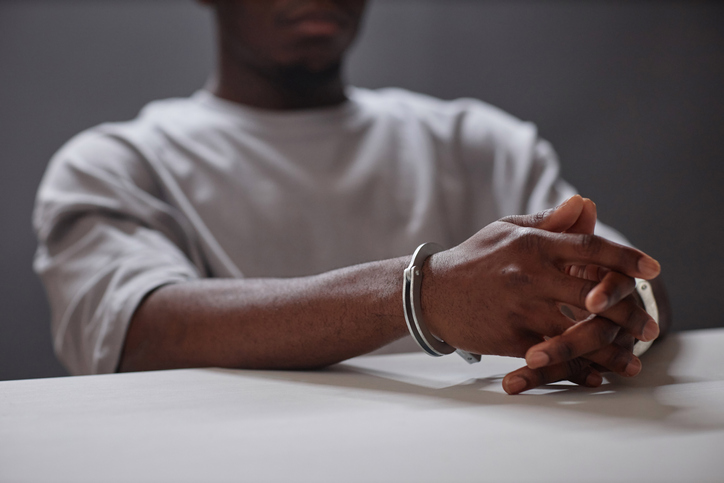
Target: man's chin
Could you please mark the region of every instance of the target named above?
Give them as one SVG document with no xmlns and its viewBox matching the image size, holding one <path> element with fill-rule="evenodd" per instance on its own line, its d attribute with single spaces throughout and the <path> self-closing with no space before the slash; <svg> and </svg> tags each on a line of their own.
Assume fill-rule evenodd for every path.
<svg viewBox="0 0 724 483">
<path fill-rule="evenodd" d="M 323 71 L 340 62 L 351 43 L 351 39 L 347 35 L 341 36 L 300 36 L 289 42 L 285 50 L 286 59 L 285 64 L 305 64 L 310 70 Z"/>
<path fill-rule="evenodd" d="M 297 63 L 277 67 L 275 74 L 276 79 L 281 83 L 286 90 L 303 93 L 311 91 L 316 89 L 338 79 L 341 71 L 341 60 L 337 58 L 332 60 L 318 59 L 310 59 Z"/>
</svg>

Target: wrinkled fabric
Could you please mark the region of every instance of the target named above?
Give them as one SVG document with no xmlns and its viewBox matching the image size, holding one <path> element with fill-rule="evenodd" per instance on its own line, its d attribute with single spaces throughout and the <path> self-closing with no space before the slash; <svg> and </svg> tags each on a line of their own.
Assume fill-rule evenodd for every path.
<svg viewBox="0 0 724 483">
<path fill-rule="evenodd" d="M 116 370 L 129 321 L 144 296 L 161 285 L 208 277 L 291 277 L 309 275 L 364 262 L 408 255 L 422 242 L 433 241 L 452 248 L 486 225 L 506 215 L 536 212 L 559 204 L 576 191 L 560 178 L 557 157 L 549 144 L 538 138 L 536 128 L 482 102 L 468 99 L 444 101 L 398 89 L 368 90 L 352 88 L 347 103 L 332 108 L 278 112 L 255 109 L 219 99 L 203 90 L 189 98 L 158 101 L 147 105 L 134 121 L 99 125 L 73 138 L 52 158 L 38 192 L 33 222 L 40 242 L 33 265 L 46 287 L 51 307 L 54 350 L 72 374 L 108 373 Z M 619 235 L 603 226 L 604 235 L 625 242 Z"/>
</svg>

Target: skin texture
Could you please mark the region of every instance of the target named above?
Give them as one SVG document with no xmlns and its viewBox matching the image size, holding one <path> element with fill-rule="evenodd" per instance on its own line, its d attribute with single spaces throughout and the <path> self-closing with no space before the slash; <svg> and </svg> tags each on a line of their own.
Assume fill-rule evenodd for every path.
<svg viewBox="0 0 724 483">
<path fill-rule="evenodd" d="M 356 266 L 309 277 L 289 279 L 207 279 L 161 287 L 149 296 L 134 315 L 127 337 L 120 369 L 124 371 L 213 366 L 239 368 L 305 369 L 322 367 L 371 351 L 403 336 L 407 331 L 401 308 L 402 272 L 408 260 L 401 258 Z"/>
<path fill-rule="evenodd" d="M 591 386 L 600 385 L 600 371 L 607 370 L 633 376 L 642 366 L 631 350 L 634 337 L 647 341 L 659 334 L 632 294 L 634 277 L 655 278 L 660 271 L 657 261 L 637 250 L 626 248 L 592 235 L 596 220 L 595 204 L 577 195 L 553 211 L 506 218 L 487 226 L 457 247 L 431 256 L 423 267 L 422 306 L 433 334 L 452 345 L 476 353 L 526 357 L 526 366 L 506 376 L 502 385 L 511 394 L 563 378 Z M 408 334 L 401 304 L 402 272 L 410 257 L 401 257 L 293 279 L 200 280 L 161 287 L 147 296 L 131 319 L 118 370 L 125 371 L 211 366 L 255 368 L 317 368 L 368 352 Z M 344 84 L 341 74 L 342 59 L 355 37 L 366 2 L 358 0 L 220 0 L 203 2 L 215 8 L 218 27 L 219 56 L 217 72 L 211 87 L 216 96 L 262 109 L 287 110 L 326 107 L 344 102 Z M 664 323 L 668 318 L 668 308 L 658 285 L 654 285 Z M 562 305 L 569 306 L 583 322 L 577 323 L 559 312 Z"/>
</svg>

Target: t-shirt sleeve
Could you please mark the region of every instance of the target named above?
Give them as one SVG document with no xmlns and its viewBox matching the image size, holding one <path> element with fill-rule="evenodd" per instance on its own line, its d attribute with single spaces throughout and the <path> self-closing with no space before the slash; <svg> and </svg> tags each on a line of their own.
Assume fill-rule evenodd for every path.
<svg viewBox="0 0 724 483">
<path fill-rule="evenodd" d="M 33 220 L 39 243 L 34 262 L 34 268 L 44 284 L 51 307 L 53 344 L 57 355 L 72 374 L 93 374 L 114 372 L 118 364 L 128 325 L 135 310 L 146 295 L 162 285 L 198 278 L 203 269 L 193 238 L 181 213 L 163 201 L 162 193 L 142 155 L 123 141 L 99 132 L 87 132 L 70 141 L 51 161 L 38 191 Z"/>
</svg>

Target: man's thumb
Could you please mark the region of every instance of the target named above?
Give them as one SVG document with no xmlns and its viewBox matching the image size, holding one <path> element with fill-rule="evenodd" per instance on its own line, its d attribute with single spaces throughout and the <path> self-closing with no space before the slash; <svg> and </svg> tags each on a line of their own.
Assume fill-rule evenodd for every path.
<svg viewBox="0 0 724 483">
<path fill-rule="evenodd" d="M 584 203 L 583 198 L 579 195 L 574 195 L 555 208 L 528 215 L 520 215 L 507 217 L 502 220 L 511 223 L 524 227 L 536 228 L 559 233 L 564 232 L 573 226 L 579 218 L 584 208 Z"/>
</svg>

